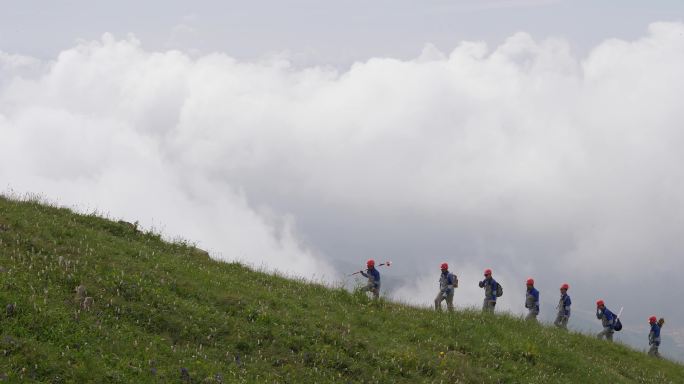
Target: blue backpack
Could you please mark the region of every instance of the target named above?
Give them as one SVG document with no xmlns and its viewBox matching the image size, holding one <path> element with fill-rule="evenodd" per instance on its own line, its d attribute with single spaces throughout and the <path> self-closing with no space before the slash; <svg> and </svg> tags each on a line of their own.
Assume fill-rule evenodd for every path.
<svg viewBox="0 0 684 384">
<path fill-rule="evenodd" d="M 621 331 L 622 327 L 622 324 L 619 318 L 616 317 L 615 322 L 613 326 L 613 329 L 616 331 Z"/>
</svg>

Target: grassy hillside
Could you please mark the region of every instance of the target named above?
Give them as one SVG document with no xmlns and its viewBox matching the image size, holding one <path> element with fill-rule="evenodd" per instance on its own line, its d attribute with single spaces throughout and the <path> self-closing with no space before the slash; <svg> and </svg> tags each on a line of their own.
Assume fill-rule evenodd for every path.
<svg viewBox="0 0 684 384">
<path fill-rule="evenodd" d="M 252 271 L 240 265 L 213 261 L 203 252 L 185 244 L 166 244 L 155 233 L 140 233 L 131 226 L 30 202 L 15 202 L 0 197 L 0 325 L 0 379 L 17 382 L 199 382 L 300 383 L 351 382 L 414 383 L 418 382 L 451 383 L 643 383 L 684 382 L 684 367 L 668 361 L 656 360 L 625 347 L 534 325 L 507 316 L 484 316 L 475 312 L 439 313 L 386 302 L 370 302 L 365 296 Z M 95 302 L 89 311 L 79 309 L 75 288 L 82 284 Z M 5 305 L 16 302 L 14 314 L 7 315 Z"/>
</svg>

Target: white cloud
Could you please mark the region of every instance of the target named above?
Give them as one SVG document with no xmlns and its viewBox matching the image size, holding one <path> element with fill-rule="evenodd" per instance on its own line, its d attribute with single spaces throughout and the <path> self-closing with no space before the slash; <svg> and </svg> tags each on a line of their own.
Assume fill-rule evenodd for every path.
<svg viewBox="0 0 684 384">
<path fill-rule="evenodd" d="M 334 278 L 335 272 L 318 259 L 298 238 L 293 218 L 287 215 L 278 215 L 251 205 L 239 187 L 226 183 L 219 174 L 211 176 L 175 155 L 193 147 L 192 143 L 175 142 L 180 136 L 178 124 L 184 103 L 188 97 L 186 83 L 192 64 L 188 58 L 177 52 L 145 53 L 134 39 L 118 41 L 107 35 L 101 42 L 89 42 L 62 53 L 44 74 L 35 80 L 4 78 L 12 81 L 3 89 L 0 113 L 1 153 L 0 178 L 4 184 L 17 190 L 39 192 L 81 208 L 94 206 L 113 215 L 140 220 L 144 224 L 162 226 L 168 236 L 182 236 L 212 250 L 218 258 L 244 261 L 259 267 L 300 275 L 313 279 Z M 205 154 L 195 153 L 200 160 Z"/>
<path fill-rule="evenodd" d="M 478 276 L 485 265 L 495 268 L 505 280 L 522 282 L 501 305 L 517 312 L 523 279 L 531 274 L 555 296 L 559 282 L 575 284 L 578 303 L 590 308 L 595 297 L 639 296 L 663 306 L 678 299 L 668 290 L 655 298 L 640 291 L 660 288 L 660 273 L 683 268 L 681 230 L 684 223 L 684 163 L 681 97 L 684 93 L 684 24 L 654 23 L 646 36 L 634 41 L 607 40 L 582 59 L 573 56 L 568 43 L 559 39 L 536 40 L 526 33 L 516 33 L 494 49 L 482 43 L 464 42 L 447 55 L 430 46 L 414 61 L 377 58 L 353 65 L 346 73 L 325 67 L 294 69 L 283 57 L 257 62 L 241 62 L 221 53 L 192 58 L 181 52 L 147 52 L 135 39 L 117 40 L 110 36 L 65 50 L 36 77 L 27 80 L 5 70 L 0 79 L 0 179 L 17 190 L 39 191 L 69 203 L 95 205 L 116 215 L 165 223 L 168 232 L 201 241 L 227 259 L 238 258 L 310 276 L 329 271 L 329 259 L 345 259 L 355 266 L 370 253 L 391 253 L 398 273 L 414 273 L 419 265 L 448 261 Z M 413 286 L 395 287 L 394 297 L 431 303 L 435 283 L 429 267 Z"/>
</svg>

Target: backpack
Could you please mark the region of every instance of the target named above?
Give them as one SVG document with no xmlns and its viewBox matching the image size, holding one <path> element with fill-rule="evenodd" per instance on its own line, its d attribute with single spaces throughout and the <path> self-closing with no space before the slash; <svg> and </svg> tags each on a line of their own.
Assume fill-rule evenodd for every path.
<svg viewBox="0 0 684 384">
<path fill-rule="evenodd" d="M 456 288 L 458 287 L 458 279 L 456 275 L 452 273 L 450 273 L 450 276 L 452 281 L 452 285 Z"/>
<path fill-rule="evenodd" d="M 497 282 L 496 297 L 501 297 L 503 294 L 503 289 L 501 284 Z"/>
<path fill-rule="evenodd" d="M 616 318 L 615 322 L 613 326 L 613 329 L 616 331 L 621 331 L 622 327 L 622 324 L 619 318 Z"/>
</svg>

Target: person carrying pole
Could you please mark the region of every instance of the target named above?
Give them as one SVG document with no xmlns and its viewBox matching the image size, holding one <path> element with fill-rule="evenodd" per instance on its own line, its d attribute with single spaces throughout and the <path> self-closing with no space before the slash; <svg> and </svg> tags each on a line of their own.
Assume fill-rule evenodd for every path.
<svg viewBox="0 0 684 384">
<path fill-rule="evenodd" d="M 534 287 L 534 279 L 528 278 L 526 282 L 527 290 L 526 295 L 525 306 L 528 310 L 528 313 L 525 320 L 530 320 L 537 321 L 537 317 L 539 313 L 540 307 L 539 291 Z"/>
<path fill-rule="evenodd" d="M 478 284 L 480 288 L 484 288 L 485 292 L 485 296 L 482 308 L 483 312 L 489 312 L 493 313 L 497 301 L 497 297 L 502 295 L 502 290 L 500 285 L 492 278 L 492 269 L 486 269 L 484 272 L 485 279 Z"/>
<path fill-rule="evenodd" d="M 567 325 L 570 315 L 571 299 L 567 292 L 570 286 L 565 282 L 560 288 L 560 298 L 559 303 L 557 307 L 558 312 L 554 324 L 557 328 L 567 329 Z"/>
<path fill-rule="evenodd" d="M 440 280 L 439 278 L 440 289 L 434 301 L 435 306 L 435 310 L 441 311 L 441 302 L 446 300 L 448 312 L 453 312 L 453 306 L 454 288 L 458 287 L 458 281 L 457 276 L 449 272 L 447 263 L 442 263 L 440 267 L 441 271 Z"/>
<path fill-rule="evenodd" d="M 606 307 L 603 300 L 599 300 L 596 302 L 597 308 L 596 313 L 596 317 L 602 321 L 603 330 L 597 334 L 597 338 L 601 339 L 601 338 L 605 337 L 605 339 L 612 342 L 613 338 L 615 319 L 615 315 Z"/>
<path fill-rule="evenodd" d="M 651 327 L 648 337 L 649 343 L 650 348 L 647 355 L 659 358 L 661 357 L 658 350 L 661 342 L 660 333 L 662 324 L 664 324 L 664 319 L 659 319 L 662 321 L 657 321 L 655 316 L 651 316 L 649 319 L 649 323 Z"/>
<path fill-rule="evenodd" d="M 359 271 L 360 274 L 368 279 L 368 282 L 366 286 L 363 290 L 372 292 L 374 300 L 379 298 L 380 284 L 380 275 L 378 271 L 375 267 L 375 262 L 372 258 L 367 261 L 367 271 Z"/>
</svg>

